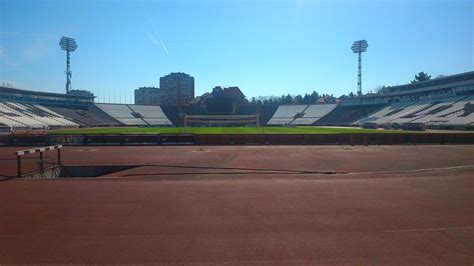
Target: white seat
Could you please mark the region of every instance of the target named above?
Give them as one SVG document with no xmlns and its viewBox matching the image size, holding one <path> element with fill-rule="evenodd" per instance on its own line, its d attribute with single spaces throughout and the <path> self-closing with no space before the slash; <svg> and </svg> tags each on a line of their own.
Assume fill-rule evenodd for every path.
<svg viewBox="0 0 474 266">
<path fill-rule="evenodd" d="M 334 104 L 321 104 L 317 105 L 309 105 L 304 111 L 303 117 L 295 119 L 291 124 L 298 125 L 310 125 L 314 123 L 326 115 L 334 109 L 338 105 Z"/>
</svg>

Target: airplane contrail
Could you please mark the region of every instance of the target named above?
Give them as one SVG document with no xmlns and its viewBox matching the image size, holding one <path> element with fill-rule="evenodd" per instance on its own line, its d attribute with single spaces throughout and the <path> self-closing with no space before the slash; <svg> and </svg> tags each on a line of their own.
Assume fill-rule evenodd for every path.
<svg viewBox="0 0 474 266">
<path fill-rule="evenodd" d="M 168 51 L 163 41 L 160 39 L 161 44 L 163 48 L 166 53 L 167 55 L 168 53 Z"/>
<path fill-rule="evenodd" d="M 160 36 L 157 29 L 155 25 L 152 21 L 148 15 L 148 20 L 152 27 L 154 32 L 148 34 L 149 37 L 152 41 L 154 43 L 157 45 L 158 45 L 158 39 L 164 51 L 167 55 L 169 54 L 168 50 L 166 46 L 160 37 Z"/>
</svg>

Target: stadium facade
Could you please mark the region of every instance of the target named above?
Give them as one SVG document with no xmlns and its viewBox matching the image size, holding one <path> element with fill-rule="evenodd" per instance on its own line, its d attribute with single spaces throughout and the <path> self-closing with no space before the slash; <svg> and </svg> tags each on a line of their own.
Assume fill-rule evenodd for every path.
<svg viewBox="0 0 474 266">
<path fill-rule="evenodd" d="M 270 105 L 255 106 L 243 104 L 235 107 L 229 115 L 242 115 L 259 114 L 261 124 L 273 126 L 323 125 L 360 126 L 369 124 L 374 127 L 397 128 L 412 124 L 420 124 L 433 128 L 448 128 L 470 129 L 474 128 L 474 71 L 416 83 L 384 88 L 382 92 L 347 98 L 335 104 L 283 105 L 278 106 Z M 187 106 L 194 93 L 194 79 L 187 74 L 173 73 L 164 78 L 160 84 L 172 93 L 167 104 L 154 105 L 138 104 L 99 104 L 94 102 L 94 96 L 86 93 L 66 94 L 32 91 L 6 87 L 0 87 L 0 127 L 7 130 L 19 128 L 87 127 L 108 126 L 182 126 L 184 115 L 213 115 L 205 106 Z"/>
</svg>

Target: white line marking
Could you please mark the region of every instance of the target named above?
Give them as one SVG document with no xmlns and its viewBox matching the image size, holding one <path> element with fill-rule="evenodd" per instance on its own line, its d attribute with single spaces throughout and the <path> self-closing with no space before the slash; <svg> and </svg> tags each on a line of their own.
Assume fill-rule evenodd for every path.
<svg viewBox="0 0 474 266">
<path fill-rule="evenodd" d="M 427 171 L 440 170 L 463 169 L 461 168 L 474 168 L 474 165 L 465 165 L 463 166 L 441 167 L 437 168 L 425 168 L 421 169 L 403 170 L 397 170 L 399 171 L 393 170 L 381 171 L 361 172 L 352 172 L 346 173 L 350 175 L 363 174 L 395 174 L 410 173 L 414 173 Z"/>
<path fill-rule="evenodd" d="M 305 232 L 296 232 L 274 233 L 245 233 L 241 234 L 231 233 L 211 233 L 207 234 L 203 233 L 175 234 L 140 234 L 118 235 L 0 235 L 0 238 L 76 238 L 150 238 L 158 238 L 181 237 L 206 237 L 227 236 L 250 237 L 262 237 L 290 235 L 292 236 L 299 235 L 320 235 L 343 234 L 364 234 L 385 233 L 408 232 L 433 231 L 469 230 L 474 229 L 474 225 L 469 227 L 434 228 L 408 229 L 387 230 L 377 231 L 349 231 Z"/>
<path fill-rule="evenodd" d="M 474 229 L 474 227 L 454 227 L 450 228 L 430 228 L 412 229 L 408 229 L 390 230 L 386 230 L 382 232 L 412 232 L 431 231 L 442 231 L 459 230 Z"/>
</svg>

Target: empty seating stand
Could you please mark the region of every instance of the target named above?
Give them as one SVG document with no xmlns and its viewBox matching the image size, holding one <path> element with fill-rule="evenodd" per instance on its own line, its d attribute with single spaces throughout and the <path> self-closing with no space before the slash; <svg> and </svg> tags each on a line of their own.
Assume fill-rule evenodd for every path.
<svg viewBox="0 0 474 266">
<path fill-rule="evenodd" d="M 297 118 L 293 121 L 290 123 L 293 125 L 311 125 L 313 124 L 330 112 L 338 105 L 335 104 L 320 104 L 316 105 L 310 105 L 304 110 L 304 114 L 299 118 Z"/>
<path fill-rule="evenodd" d="M 278 107 L 272 118 L 268 121 L 267 125 L 289 125 L 300 115 L 302 116 L 303 111 L 309 106 L 306 105 L 283 105 Z"/>
<path fill-rule="evenodd" d="M 361 119 L 359 123 L 363 124 L 365 123 L 369 123 L 384 124 L 389 122 L 403 115 L 403 114 L 407 112 L 403 110 L 416 102 L 412 101 L 403 101 L 405 102 L 401 102 L 393 103 L 370 115 Z"/>
<path fill-rule="evenodd" d="M 125 125 L 136 126 L 144 125 L 148 125 L 148 123 L 146 122 L 141 118 L 137 116 L 129 106 L 121 104 L 96 104 L 96 106 L 113 118 L 118 121 Z"/>
<path fill-rule="evenodd" d="M 337 126 L 342 125 L 346 126 L 347 125 L 354 125 L 358 123 L 356 122 L 362 118 L 364 118 L 386 106 L 382 104 L 360 105 L 344 105 L 340 104 L 326 115 L 319 119 L 315 124 L 318 125 L 332 125 Z"/>
<path fill-rule="evenodd" d="M 412 101 L 408 101 L 393 103 L 378 111 L 358 121 L 359 124 L 368 123 L 375 123 L 380 125 L 385 124 L 397 124 L 401 125 L 409 123 L 422 123 L 431 126 L 469 126 L 474 124 L 474 113 L 469 110 L 469 106 L 474 103 L 474 96 L 459 96 L 437 99 Z"/>
<path fill-rule="evenodd" d="M 7 125 L 12 129 L 15 128 L 38 128 L 61 127 L 77 127 L 78 124 L 57 113 L 42 106 L 34 104 L 11 102 L 0 102 L 0 123 Z"/>
<path fill-rule="evenodd" d="M 103 111 L 94 105 L 92 103 L 91 105 L 71 107 L 47 106 L 47 108 L 58 113 L 79 124 L 83 126 L 114 126 L 121 125 L 121 123 L 111 117 Z"/>
<path fill-rule="evenodd" d="M 433 126 L 468 126 L 474 124 L 474 114 L 469 109 L 470 105 L 474 104 L 474 96 L 470 96 L 458 97 L 449 98 L 438 104 L 436 108 L 425 113 L 427 114 L 414 120 L 417 122 L 422 122 L 428 125 Z"/>
<path fill-rule="evenodd" d="M 169 120 L 163 111 L 160 106 L 135 105 L 129 105 L 130 109 L 137 114 L 145 121 L 150 125 L 159 126 L 167 126 L 172 125 L 171 121 Z"/>
</svg>

